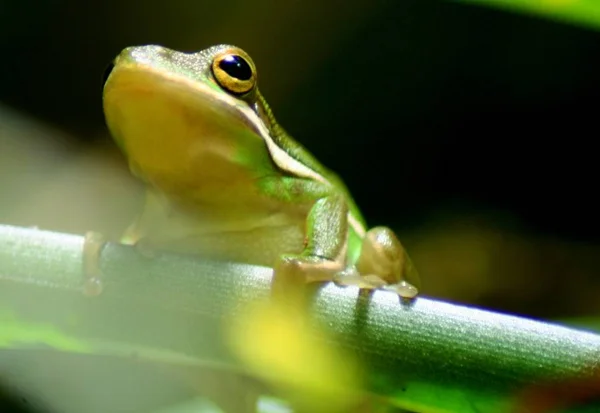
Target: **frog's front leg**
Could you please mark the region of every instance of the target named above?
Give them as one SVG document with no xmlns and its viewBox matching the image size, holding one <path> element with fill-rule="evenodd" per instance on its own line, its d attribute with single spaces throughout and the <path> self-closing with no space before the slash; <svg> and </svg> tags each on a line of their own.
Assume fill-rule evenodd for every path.
<svg viewBox="0 0 600 413">
<path fill-rule="evenodd" d="M 83 250 L 82 259 L 84 279 L 83 291 L 85 295 L 92 296 L 100 295 L 103 289 L 102 276 L 100 268 L 100 258 L 101 252 L 107 242 L 104 235 L 98 232 L 89 231 L 85 235 L 83 245 Z"/>
<path fill-rule="evenodd" d="M 83 245 L 83 250 L 82 259 L 84 280 L 83 291 L 85 295 L 92 296 L 96 296 L 101 294 L 104 288 L 100 266 L 100 257 L 103 249 L 108 242 L 106 238 L 101 232 L 89 231 L 85 235 Z M 121 244 L 137 246 L 140 238 L 139 231 L 139 218 L 131 225 L 130 225 L 120 240 Z"/>
<path fill-rule="evenodd" d="M 311 208 L 306 221 L 305 243 L 303 251 L 298 255 L 284 254 L 278 259 L 274 267 L 273 284 L 273 293 L 277 295 L 285 295 L 289 292 L 301 291 L 306 283 L 330 281 L 334 279 L 335 275 L 343 270 L 345 266 L 348 230 L 347 225 L 348 206 L 342 195 L 336 193 L 319 198 Z"/>
<path fill-rule="evenodd" d="M 302 188 L 300 197 L 305 199 L 312 196 L 318 199 L 310 209 L 306 222 L 304 251 L 297 255 L 282 255 L 274 266 L 273 287 L 274 294 L 284 294 L 288 292 L 301 292 L 306 283 L 317 282 L 334 281 L 339 284 L 356 286 L 362 289 L 382 289 L 392 291 L 404 298 L 414 298 L 418 293 L 419 277 L 405 249 L 392 231 L 385 227 L 376 227 L 367 232 L 363 237 L 360 255 L 357 262 L 355 271 L 348 267 L 347 254 L 349 231 L 348 215 L 350 210 L 344 196 L 317 182 L 294 179 L 296 188 Z M 286 191 L 275 192 L 285 194 Z M 293 187 L 288 183 L 287 188 Z"/>
</svg>

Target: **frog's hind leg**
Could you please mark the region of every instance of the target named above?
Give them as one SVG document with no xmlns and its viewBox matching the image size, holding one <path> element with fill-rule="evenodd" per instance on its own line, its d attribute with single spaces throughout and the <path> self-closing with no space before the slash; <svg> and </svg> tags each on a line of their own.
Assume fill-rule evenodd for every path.
<svg viewBox="0 0 600 413">
<path fill-rule="evenodd" d="M 408 254 L 392 230 L 386 227 L 375 227 L 368 231 L 363 240 L 361 253 L 356 265 L 359 272 L 375 288 L 379 288 L 395 292 L 402 298 L 413 298 L 417 295 L 420 282 L 418 274 Z"/>
</svg>

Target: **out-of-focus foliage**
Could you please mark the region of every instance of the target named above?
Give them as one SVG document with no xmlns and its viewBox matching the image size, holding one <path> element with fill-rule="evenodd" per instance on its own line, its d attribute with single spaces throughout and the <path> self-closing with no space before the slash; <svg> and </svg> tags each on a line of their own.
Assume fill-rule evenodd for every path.
<svg viewBox="0 0 600 413">
<path fill-rule="evenodd" d="M 229 344 L 238 356 L 254 374 L 270 383 L 289 398 L 308 411 L 347 412 L 360 403 L 360 399 L 364 396 L 361 391 L 361 379 L 364 375 L 353 355 L 331 345 L 332 341 L 324 329 L 315 330 L 306 314 L 294 307 L 277 301 L 273 303 L 261 303 L 251 307 L 242 319 L 232 319 L 229 334 Z M 314 339 L 316 330 L 322 336 L 321 340 Z"/>
<path fill-rule="evenodd" d="M 371 225 L 386 224 L 396 228 L 420 270 L 426 295 L 537 317 L 588 315 L 597 324 L 600 264 L 600 243 L 595 196 L 596 151 L 592 148 L 598 100 L 600 0 L 487 0 L 421 1 L 354 0 L 341 3 L 307 0 L 293 2 L 188 0 L 17 2 L 8 0 L 0 9 L 0 49 L 4 58 L 0 73 L 0 222 L 80 234 L 95 229 L 117 238 L 140 208 L 143 187 L 131 177 L 124 160 L 108 137 L 102 121 L 100 78 L 104 67 L 124 46 L 154 43 L 189 52 L 225 41 L 247 49 L 259 66 L 260 86 L 283 126 L 345 180 Z M 0 380 L 21 381 L 23 389 L 45 388 L 62 403 L 85 407 L 104 398 L 125 406 L 145 387 L 146 398 L 159 397 L 158 388 L 168 393 L 168 384 L 185 388 L 171 376 L 159 385 L 153 381 L 168 363 L 196 364 L 181 354 L 151 353 L 153 363 L 139 362 L 149 349 L 109 343 L 80 342 L 51 325 L 28 323 L 0 310 L 0 343 L 5 359 L 15 363 L 18 374 L 4 374 L 0 359 Z M 291 323 L 286 324 L 284 314 L 266 320 L 257 309 L 238 322 L 254 319 L 272 341 L 263 346 L 259 336 L 242 328 L 230 336 L 249 365 L 260 372 L 278 356 L 294 381 L 311 374 L 305 349 L 314 345 Z M 137 354 L 136 364 L 88 356 L 88 352 Z M 312 360 L 326 367 L 337 362 L 319 348 Z M 25 349 L 31 344 L 42 344 L 55 350 L 39 354 Z M 279 344 L 298 345 L 293 360 Z M 166 333 L 156 328 L 148 336 L 162 337 Z M 437 394 L 424 386 L 422 392 L 434 398 Z M 168 411 L 188 411 L 186 403 Z M 354 383 L 349 374 L 342 383 Z"/>
<path fill-rule="evenodd" d="M 600 29 L 600 2 L 596 0 L 456 0 L 461 2 L 485 5 L 495 7 L 512 11 L 525 13 L 547 17 L 559 21 L 566 21 L 578 25 L 598 29 Z"/>
</svg>

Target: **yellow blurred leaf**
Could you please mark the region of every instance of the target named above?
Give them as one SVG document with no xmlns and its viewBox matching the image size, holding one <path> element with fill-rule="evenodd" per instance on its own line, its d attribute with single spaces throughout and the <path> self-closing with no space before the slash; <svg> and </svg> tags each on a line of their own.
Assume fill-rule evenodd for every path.
<svg viewBox="0 0 600 413">
<path fill-rule="evenodd" d="M 278 304 L 272 302 L 257 303 L 245 313 L 244 317 L 229 323 L 229 343 L 232 349 L 252 373 L 268 382 L 290 400 L 313 411 L 348 411 L 349 406 L 354 406 L 360 402 L 362 395 L 358 362 L 351 355 L 334 346 L 322 329 L 317 330 L 297 307 Z"/>
</svg>

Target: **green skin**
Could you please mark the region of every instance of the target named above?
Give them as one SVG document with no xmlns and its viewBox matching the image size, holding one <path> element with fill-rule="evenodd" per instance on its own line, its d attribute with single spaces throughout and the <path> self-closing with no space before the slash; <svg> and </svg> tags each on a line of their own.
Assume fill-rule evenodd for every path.
<svg viewBox="0 0 600 413">
<path fill-rule="evenodd" d="M 256 85 L 256 70 L 253 62 L 243 50 L 227 45 L 218 45 L 191 55 L 156 46 L 131 47 L 124 50 L 115 60 L 104 87 L 104 107 L 107 123 L 112 135 L 127 157 L 133 173 L 149 185 L 145 208 L 123 237 L 123 242 L 145 248 L 190 253 L 217 259 L 274 267 L 274 289 L 284 291 L 307 282 L 333 281 L 362 288 L 391 290 L 403 297 L 412 298 L 417 294 L 417 289 L 406 281 L 418 282 L 418 277 L 404 249 L 391 230 L 381 226 L 366 232 L 363 218 L 342 181 L 318 162 L 311 154 L 280 127 Z M 246 62 L 252 76 L 248 79 L 217 64 L 225 56 L 236 56 Z"/>
</svg>

